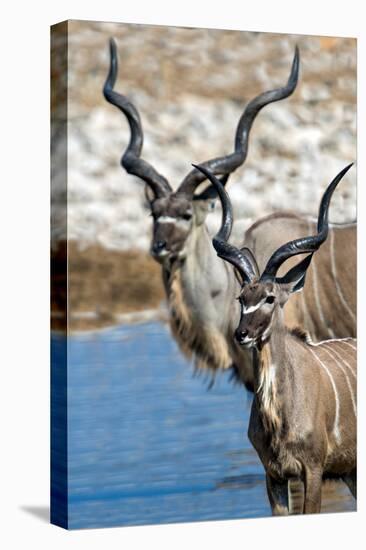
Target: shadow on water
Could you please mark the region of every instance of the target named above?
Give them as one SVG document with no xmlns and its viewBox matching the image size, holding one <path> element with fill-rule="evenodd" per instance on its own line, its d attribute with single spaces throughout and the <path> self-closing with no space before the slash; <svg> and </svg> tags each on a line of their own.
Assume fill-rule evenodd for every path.
<svg viewBox="0 0 366 550">
<path fill-rule="evenodd" d="M 262 485 L 265 481 L 265 475 L 251 474 L 253 475 L 247 475 L 229 476 L 224 479 L 220 482 L 218 482 L 216 486 L 217 488 L 240 489 L 245 489 L 254 488 L 258 486 L 258 485 Z"/>
<path fill-rule="evenodd" d="M 31 506 L 21 506 L 20 509 L 25 512 L 35 517 L 43 522 L 49 523 L 50 521 L 50 510 L 48 506 L 33 506 L 29 505 Z"/>
<path fill-rule="evenodd" d="M 356 511 L 356 503 L 351 495 L 349 490 L 343 482 L 334 480 L 328 480 L 323 483 L 322 490 L 322 503 L 321 512 L 324 513 L 344 512 L 351 511 Z M 292 502 L 295 509 L 302 509 L 304 494 L 304 489 L 303 484 L 294 480 L 291 482 L 292 492 Z"/>
<path fill-rule="evenodd" d="M 251 398 L 243 388 L 230 382 L 227 372 L 217 376 L 213 387 L 208 392 L 206 383 L 192 376 L 192 368 L 181 355 L 165 326 L 158 323 L 124 326 L 93 333 L 71 335 L 68 345 L 68 496 L 69 528 L 80 528 L 262 517 L 270 515 L 263 468 L 247 437 Z M 342 511 L 354 509 L 353 499 L 345 492 L 339 497 L 333 483 L 333 494 L 326 489 L 324 511 Z M 54 335 L 52 346 L 58 347 L 60 336 Z M 37 514 L 37 507 L 27 507 L 30 513 Z M 47 512 L 39 507 L 38 514 L 44 518 Z"/>
</svg>

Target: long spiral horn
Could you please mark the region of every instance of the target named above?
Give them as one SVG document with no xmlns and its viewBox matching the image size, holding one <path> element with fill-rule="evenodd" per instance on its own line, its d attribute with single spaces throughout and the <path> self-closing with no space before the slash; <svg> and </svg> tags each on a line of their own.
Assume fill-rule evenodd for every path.
<svg viewBox="0 0 366 550">
<path fill-rule="evenodd" d="M 172 191 L 167 179 L 161 175 L 147 162 L 140 158 L 143 145 L 143 132 L 139 114 L 135 106 L 123 95 L 118 93 L 113 90 L 117 77 L 118 71 L 117 50 L 115 41 L 112 37 L 110 40 L 110 65 L 108 74 L 103 89 L 104 96 L 107 101 L 118 108 L 126 117 L 130 127 L 131 135 L 129 143 L 121 159 L 121 163 L 127 172 L 139 177 L 143 180 L 150 186 L 154 193 L 155 197 L 161 197 Z"/>
<path fill-rule="evenodd" d="M 203 173 L 210 181 L 218 193 L 222 206 L 222 222 L 219 230 L 212 240 L 213 244 L 218 256 L 235 266 L 238 270 L 244 282 L 250 282 L 256 275 L 256 269 L 245 253 L 227 242 L 231 234 L 233 222 L 233 213 L 230 199 L 225 189 L 220 180 L 205 167 L 192 164 L 195 168 Z"/>
<path fill-rule="evenodd" d="M 322 197 L 319 209 L 317 229 L 318 233 L 315 235 L 296 239 L 288 242 L 277 249 L 270 258 L 261 276 L 261 280 L 270 279 L 274 279 L 279 268 L 286 260 L 295 255 L 315 252 L 327 238 L 329 226 L 328 225 L 328 213 L 331 198 L 338 184 L 354 163 L 351 163 L 342 170 L 339 173 L 332 181 L 327 188 Z"/>
<path fill-rule="evenodd" d="M 200 164 L 201 168 L 207 169 L 214 174 L 219 175 L 228 175 L 234 171 L 245 162 L 247 156 L 250 131 L 256 117 L 262 108 L 271 103 L 281 100 L 290 96 L 295 89 L 298 81 L 299 65 L 299 51 L 298 46 L 296 46 L 290 74 L 287 84 L 283 87 L 273 90 L 265 92 L 252 99 L 246 107 L 239 121 L 235 135 L 234 152 L 228 155 L 212 159 Z M 195 169 L 188 173 L 178 188 L 178 192 L 192 196 L 197 186 L 206 179 L 204 172 Z"/>
</svg>

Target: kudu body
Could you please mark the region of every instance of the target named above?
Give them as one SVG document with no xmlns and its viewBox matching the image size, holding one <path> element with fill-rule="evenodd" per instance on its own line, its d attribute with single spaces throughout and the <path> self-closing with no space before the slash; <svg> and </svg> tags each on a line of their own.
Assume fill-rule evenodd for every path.
<svg viewBox="0 0 366 550">
<path fill-rule="evenodd" d="M 285 308 L 285 320 L 288 327 L 300 326 L 309 333 L 314 340 L 322 340 L 332 338 L 356 337 L 356 310 L 357 296 L 356 279 L 357 257 L 357 223 L 348 224 L 329 224 L 329 237 L 319 250 L 313 259 L 307 274 L 307 283 L 302 292 L 293 296 Z M 264 269 L 267 260 L 276 249 L 284 242 L 290 238 L 298 238 L 306 234 L 314 234 L 316 230 L 316 220 L 299 216 L 293 213 L 284 212 L 271 215 L 261 219 L 250 227 L 245 234 L 245 246 L 251 249 L 257 261 L 260 270 Z M 289 259 L 285 266 L 280 267 L 279 276 L 284 272 L 284 268 L 293 265 L 293 260 Z M 347 269 L 343 269 L 346 263 Z"/>
<path fill-rule="evenodd" d="M 104 88 L 104 95 L 109 102 L 118 107 L 127 118 L 131 132 L 130 142 L 122 158 L 121 162 L 126 171 L 139 177 L 146 182 L 146 190 L 153 218 L 153 233 L 151 254 L 162 266 L 162 273 L 168 304 L 171 330 L 182 351 L 189 357 L 194 357 L 196 367 L 209 369 L 213 372 L 234 366 L 239 378 L 252 390 L 254 381 L 250 357 L 246 350 L 242 350 L 232 338 L 240 313 L 239 308 L 232 309 L 231 302 L 241 288 L 232 272 L 214 253 L 205 220 L 216 193 L 212 186 L 199 194 L 195 194 L 196 188 L 207 178 L 194 168 L 174 192 L 167 180 L 145 161 L 140 158 L 143 142 L 143 134 L 139 114 L 127 98 L 113 90 L 117 76 L 117 59 L 115 42 L 111 39 L 110 46 L 111 64 Z M 256 116 L 265 105 L 288 97 L 295 89 L 298 77 L 299 56 L 296 48 L 290 76 L 287 85 L 279 89 L 263 93 L 249 102 L 238 123 L 235 139 L 235 149 L 232 154 L 207 161 L 203 165 L 220 176 L 224 185 L 232 172 L 244 163 L 247 155 L 249 134 Z M 248 238 L 255 238 L 255 250 L 261 249 L 261 241 L 267 247 L 276 236 L 272 230 L 272 223 L 265 220 L 248 234 Z M 291 235 L 297 219 L 301 222 L 298 230 L 301 235 L 303 219 L 289 216 L 283 219 L 281 234 L 289 227 L 287 234 Z M 304 310 L 300 305 L 293 314 L 304 317 Z M 318 325 L 314 325 L 312 336 L 317 337 Z"/>
<path fill-rule="evenodd" d="M 300 292 L 305 284 L 305 276 L 314 255 L 328 236 L 328 210 L 331 197 L 337 185 L 349 168 L 348 165 L 331 183 L 324 194 L 320 205 L 317 229 L 314 236 L 299 238 L 282 245 L 271 255 L 263 270 L 259 270 L 255 257 L 248 248 L 238 249 L 228 243 L 232 226 L 232 211 L 229 197 L 218 179 L 204 168 L 200 168 L 217 188 L 222 202 L 223 210 L 222 226 L 212 241 L 219 257 L 234 265 L 242 283 L 239 298 L 241 317 L 234 336 L 240 345 L 253 352 L 254 392 L 248 435 L 265 468 L 268 494 L 273 514 L 287 514 L 289 510 L 289 481 L 300 480 L 304 483 L 304 499 L 300 511 L 304 513 L 320 513 L 322 480 L 327 477 L 343 479 L 356 498 L 356 340 L 352 338 L 330 340 L 315 344 L 299 329 L 287 329 L 284 318 L 284 306 L 292 294 Z M 278 275 L 279 270 L 286 260 L 299 254 L 309 254 L 301 261 L 296 263 L 284 274 Z M 348 267 L 343 265 L 342 274 Z"/>
</svg>

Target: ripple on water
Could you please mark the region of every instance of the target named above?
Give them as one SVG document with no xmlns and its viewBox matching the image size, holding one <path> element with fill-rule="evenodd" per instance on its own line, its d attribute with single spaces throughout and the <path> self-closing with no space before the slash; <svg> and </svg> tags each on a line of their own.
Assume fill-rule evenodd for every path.
<svg viewBox="0 0 366 550">
<path fill-rule="evenodd" d="M 218 376 L 212 390 L 203 381 L 192 376 L 192 369 L 182 357 L 164 325 L 157 323 L 139 325 L 118 327 L 94 333 L 71 335 L 68 348 L 69 446 L 69 528 L 79 528 L 260 517 L 271 515 L 266 495 L 263 468 L 246 435 L 250 406 L 250 396 L 240 387 L 230 382 L 227 374 Z M 324 488 L 323 512 L 355 510 L 355 504 L 345 487 L 329 482 Z M 59 344 L 58 336 L 53 339 L 53 347 Z"/>
</svg>

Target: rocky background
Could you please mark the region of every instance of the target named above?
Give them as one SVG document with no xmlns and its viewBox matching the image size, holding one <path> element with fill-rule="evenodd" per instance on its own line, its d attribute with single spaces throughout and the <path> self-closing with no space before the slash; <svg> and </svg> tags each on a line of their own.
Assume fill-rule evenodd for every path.
<svg viewBox="0 0 366 550">
<path fill-rule="evenodd" d="M 159 278 L 159 268 L 148 256 L 151 227 L 151 220 L 144 196 L 144 183 L 120 169 L 119 160 L 129 140 L 129 129 L 123 114 L 104 100 L 102 89 L 109 65 L 108 37 L 116 37 L 119 56 L 119 73 L 116 89 L 127 95 L 139 110 L 145 134 L 143 156 L 176 187 L 192 165 L 232 151 L 236 125 L 247 102 L 260 92 L 285 85 L 290 71 L 295 45 L 299 45 L 301 58 L 299 85 L 291 98 L 268 106 L 259 114 L 252 129 L 247 162 L 231 176 L 229 189 L 237 219 L 233 239 L 237 241 L 252 221 L 277 209 L 292 209 L 316 216 L 320 196 L 331 179 L 348 163 L 356 160 L 356 43 L 355 39 L 246 32 L 71 21 L 69 25 L 68 56 L 68 235 L 70 242 L 70 308 L 85 321 L 75 321 L 76 328 L 113 322 L 115 315 L 158 306 L 163 296 Z M 356 214 L 356 166 L 347 176 L 334 197 L 330 219 L 339 222 L 355 220 Z M 139 304 L 121 296 L 122 289 L 133 279 L 138 286 L 142 262 L 146 286 L 152 281 L 151 291 Z M 55 184 L 52 193 L 54 220 L 65 198 L 61 188 Z M 53 223 L 53 244 L 66 238 L 64 225 Z M 220 211 L 219 206 L 207 219 L 212 231 L 219 225 Z M 125 266 L 139 264 L 140 270 Z"/>
</svg>

